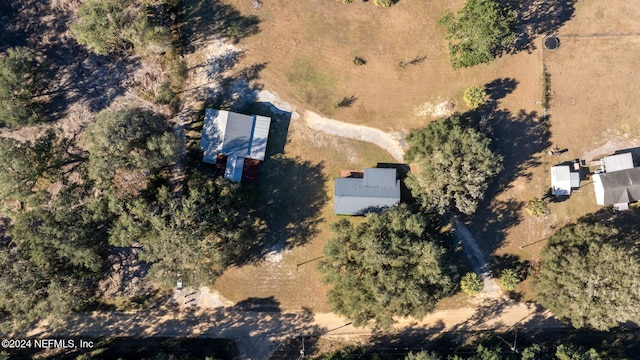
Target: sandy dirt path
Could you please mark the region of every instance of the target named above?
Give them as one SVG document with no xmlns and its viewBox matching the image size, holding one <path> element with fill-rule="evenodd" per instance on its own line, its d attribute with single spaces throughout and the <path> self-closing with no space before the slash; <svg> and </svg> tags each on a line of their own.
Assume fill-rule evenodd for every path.
<svg viewBox="0 0 640 360">
<path fill-rule="evenodd" d="M 325 133 L 331 135 L 369 142 L 373 143 L 389 152 L 397 162 L 404 163 L 403 159 L 404 151 L 398 139 L 392 135 L 375 128 L 347 123 L 331 119 L 325 118 L 314 112 L 310 111 L 305 111 L 304 116 L 305 124 L 311 128 Z"/>
<path fill-rule="evenodd" d="M 130 313 L 108 312 L 79 313 L 69 317 L 64 326 L 56 330 L 41 327 L 24 335 L 34 338 L 75 336 L 73 337 L 150 337 L 154 336 L 171 337 L 191 337 L 226 338 L 236 341 L 242 359 L 264 360 L 269 358 L 282 342 L 289 338 L 303 336 L 322 336 L 339 337 L 364 336 L 372 334 L 372 327 L 355 328 L 345 319 L 332 313 L 286 312 L 266 312 L 248 311 L 232 307 L 221 307 L 216 309 L 185 311 L 168 308 Z M 434 312 L 420 321 L 413 319 L 400 319 L 394 329 L 400 335 L 404 331 L 431 333 L 454 332 L 464 336 L 465 332 L 484 330 L 506 330 L 515 327 L 519 329 L 529 328 L 562 329 L 569 327 L 556 319 L 548 312 L 534 305 L 519 303 L 501 298 L 499 299 L 485 299 L 478 307 Z"/>
</svg>

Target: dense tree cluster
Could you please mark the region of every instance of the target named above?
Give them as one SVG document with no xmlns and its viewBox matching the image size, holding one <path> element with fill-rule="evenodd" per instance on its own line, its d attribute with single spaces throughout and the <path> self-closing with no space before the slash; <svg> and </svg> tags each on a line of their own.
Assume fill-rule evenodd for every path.
<svg viewBox="0 0 640 360">
<path fill-rule="evenodd" d="M 450 11 L 438 22 L 446 28 L 448 35 L 449 47 L 451 62 L 455 69 L 472 66 L 491 61 L 515 42 L 515 27 L 517 20 L 516 12 L 510 9 L 507 5 L 495 0 L 467 0 L 464 6 L 455 16 Z"/>
<path fill-rule="evenodd" d="M 47 186 L 58 180 L 63 172 L 62 166 L 75 160 L 69 154 L 68 149 L 70 145 L 68 140 L 61 139 L 50 129 L 44 134 L 33 141 L 20 142 L 10 138 L 0 138 L 0 199 L 19 201 L 27 201 L 39 192 L 46 190 Z"/>
<path fill-rule="evenodd" d="M 104 275 L 108 246 L 140 246 L 139 258 L 151 264 L 151 276 L 158 284 L 173 285 L 179 273 L 189 285 L 211 284 L 226 267 L 239 260 L 252 245 L 250 233 L 255 221 L 250 209 L 255 194 L 248 188 L 225 180 L 212 171 L 196 167 L 190 168 L 185 186 L 181 191 L 171 191 L 165 169 L 176 162 L 183 150 L 181 140 L 169 129 L 166 119 L 150 111 L 135 107 L 101 112 L 87 129 L 83 138 L 86 151 L 77 146 L 72 139 L 61 139 L 51 130 L 32 141 L 24 142 L 0 137 L 0 200 L 4 213 L 12 218 L 0 253 L 0 313 L 9 314 L 14 326 L 20 326 L 41 318 L 56 318 L 83 307 L 94 300 L 95 284 Z"/>
<path fill-rule="evenodd" d="M 153 201 L 137 198 L 124 205 L 110 233 L 110 242 L 122 246 L 131 246 L 135 244 L 141 246 L 140 259 L 152 264 L 151 275 L 156 282 L 169 286 L 173 286 L 179 273 L 187 284 L 212 284 L 227 266 L 243 256 L 251 248 L 250 236 L 254 219 L 247 210 L 251 205 L 252 193 L 240 185 L 233 183 L 214 174 L 194 169 L 190 176 L 185 194 L 177 196 L 164 186 L 159 188 Z"/>
<path fill-rule="evenodd" d="M 406 180 L 407 185 L 415 197 L 419 199 L 426 211 L 436 211 L 442 215 L 455 207 L 460 212 L 466 214 L 472 214 L 476 211 L 479 200 L 483 199 L 491 179 L 502 170 L 502 157 L 494 153 L 490 147 L 490 139 L 476 129 L 463 125 L 463 120 L 461 114 L 455 114 L 450 117 L 432 122 L 424 129 L 414 129 L 407 136 L 406 140 L 409 146 L 404 158 L 406 161 L 416 163 L 418 167 L 417 171 L 410 173 Z"/>
<path fill-rule="evenodd" d="M 393 316 L 409 316 L 420 318 L 434 309 L 436 302 L 451 293 L 454 287 L 454 272 L 445 260 L 445 251 L 438 236 L 438 227 L 422 214 L 414 214 L 405 206 L 390 209 L 382 214 L 369 214 L 364 223 L 354 227 L 346 218 L 331 226 L 336 236 L 329 240 L 324 252 L 326 258 L 320 266 L 325 275 L 324 281 L 332 286 L 328 293 L 329 301 L 336 312 L 349 318 L 357 326 L 365 325 L 371 320 L 375 320 L 376 324 L 383 328 L 389 328 L 393 322 Z"/>
<path fill-rule="evenodd" d="M 539 302 L 560 318 L 568 320 L 577 328 L 588 327 L 600 330 L 606 330 L 625 322 L 639 318 L 640 314 L 640 252 L 637 246 L 637 239 L 630 238 L 625 234 L 619 234 L 616 229 L 599 224 L 579 223 L 566 226 L 555 233 L 541 253 L 541 266 L 535 287 Z"/>
<path fill-rule="evenodd" d="M 534 344 L 523 349 L 516 348 L 517 352 L 510 350 L 503 350 L 504 345 L 493 346 L 485 344 L 480 344 L 473 348 L 464 347 L 463 350 L 464 355 L 452 354 L 442 354 L 436 351 L 411 351 L 404 358 L 404 360 L 533 360 L 537 359 L 560 360 L 601 360 L 608 359 L 593 348 L 587 349 L 581 346 L 577 346 L 569 343 L 556 346 L 547 346 L 538 344 Z M 330 353 L 324 354 L 317 358 L 320 360 L 363 360 L 373 358 L 378 358 L 378 351 L 374 348 L 369 349 L 364 347 L 349 346 Z"/>
<path fill-rule="evenodd" d="M 42 105 L 38 98 L 43 93 L 46 86 L 46 69 L 37 59 L 33 52 L 23 47 L 8 48 L 4 53 L 0 54 L 0 125 L 14 127 L 35 123 L 41 120 L 41 114 Z"/>
<path fill-rule="evenodd" d="M 147 181 L 161 169 L 175 162 L 180 154 L 183 145 L 179 137 L 168 130 L 168 124 L 165 118 L 151 111 L 136 107 L 115 111 L 103 111 L 87 129 L 84 140 L 89 151 L 89 177 L 95 181 L 98 186 L 103 189 L 114 187 L 122 194 L 127 193 L 136 195 L 147 186 Z"/>
<path fill-rule="evenodd" d="M 130 0 L 84 0 L 78 11 L 78 19 L 71 27 L 72 32 L 79 43 L 87 45 L 95 54 L 104 55 L 114 52 L 120 52 L 135 48 L 153 53 L 160 54 L 171 50 L 172 44 L 169 29 L 163 25 L 161 20 L 149 15 L 154 13 L 154 9 L 167 5 L 168 1 L 146 1 L 142 3 Z"/>
</svg>

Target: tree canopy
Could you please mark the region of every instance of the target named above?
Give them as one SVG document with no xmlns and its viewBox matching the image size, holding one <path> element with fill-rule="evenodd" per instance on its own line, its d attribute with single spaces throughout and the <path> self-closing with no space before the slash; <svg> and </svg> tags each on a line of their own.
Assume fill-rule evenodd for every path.
<svg viewBox="0 0 640 360">
<path fill-rule="evenodd" d="M 14 139 L 0 137 L 0 199 L 8 199 L 16 201 L 26 201 L 31 196 L 46 189 L 46 187 L 59 179 L 62 173 L 62 166 L 73 160 L 69 155 L 68 151 L 69 141 L 58 138 L 53 130 L 49 130 L 33 141 L 20 142 Z"/>
<path fill-rule="evenodd" d="M 45 68 L 38 62 L 33 52 L 23 47 L 8 48 L 0 57 L 0 125 L 12 127 L 17 127 L 38 122 L 41 118 L 42 105 L 37 99 L 43 92 L 46 86 Z"/>
<path fill-rule="evenodd" d="M 637 319 L 640 315 L 640 255 L 637 245 L 632 245 L 639 239 L 631 239 L 619 235 L 616 229 L 599 224 L 577 223 L 565 227 L 557 231 L 549 240 L 547 246 L 541 251 L 541 266 L 534 289 L 541 304 L 549 309 L 558 317 L 570 321 L 575 328 L 589 327 L 598 330 L 606 330 L 633 319 Z"/>
<path fill-rule="evenodd" d="M 254 217 L 247 211 L 253 198 L 252 193 L 240 185 L 195 169 L 189 176 L 186 193 L 181 196 L 171 193 L 167 187 L 159 187 L 154 201 L 137 198 L 124 204 L 110 233 L 110 243 L 120 246 L 129 246 L 136 244 L 141 245 L 140 259 L 152 264 L 151 274 L 155 281 L 166 286 L 173 286 L 179 273 L 187 284 L 211 285 L 227 266 L 236 261 L 251 247 L 251 229 L 254 224 Z"/>
<path fill-rule="evenodd" d="M 80 6 L 78 12 L 78 20 L 71 25 L 72 32 L 79 43 L 86 45 L 95 53 L 99 55 L 104 55 L 114 52 L 121 52 L 136 47 L 143 48 L 153 53 L 163 53 L 171 48 L 171 41 L 168 29 L 153 21 L 151 17 L 147 16 L 147 9 L 139 6 L 139 3 L 129 0 L 85 0 Z M 153 9 L 148 12 L 153 14 Z"/>
<path fill-rule="evenodd" d="M 92 284 L 102 276 L 105 262 L 106 234 L 104 227 L 95 221 L 86 207 L 76 201 L 76 189 L 70 187 L 62 190 L 55 200 L 48 201 L 47 205 L 14 214 L 14 224 L 8 229 L 12 240 L 7 244 L 3 244 L 0 254 L 0 311 L 10 315 L 14 327 L 20 327 L 42 318 L 57 320 L 74 310 L 77 310 L 92 299 Z"/>
<path fill-rule="evenodd" d="M 103 189 L 115 187 L 119 193 L 137 195 L 141 189 L 145 188 L 149 177 L 162 168 L 175 162 L 180 154 L 182 143 L 179 137 L 170 132 L 165 118 L 151 111 L 135 107 L 116 111 L 104 111 L 99 114 L 94 122 L 87 129 L 84 140 L 89 151 L 89 177 L 96 181 L 97 186 Z"/>
<path fill-rule="evenodd" d="M 331 226 L 335 236 L 329 241 L 324 250 L 325 259 L 319 267 L 324 274 L 324 281 L 332 287 L 327 294 L 334 311 L 349 318 L 357 326 L 364 326 L 372 319 L 381 328 L 389 328 L 393 322 L 393 316 L 409 316 L 420 318 L 434 309 L 436 302 L 450 293 L 454 289 L 453 271 L 445 262 L 445 250 L 439 243 L 435 224 L 422 214 L 413 214 L 405 205 L 390 209 L 380 214 L 368 214 L 364 223 L 354 227 L 346 218 Z"/>
<path fill-rule="evenodd" d="M 510 9 L 505 5 L 495 0 L 467 0 L 463 8 L 455 16 L 450 11 L 438 22 L 446 28 L 452 66 L 456 69 L 464 67 L 470 67 L 478 64 L 490 62 L 515 41 L 515 26 L 517 22 L 516 12 Z"/>
<path fill-rule="evenodd" d="M 479 202 L 483 197 L 491 179 L 502 170 L 502 157 L 494 153 L 490 147 L 490 139 L 474 128 L 463 126 L 461 114 L 455 114 L 450 117 L 431 122 L 426 128 L 413 130 L 408 134 L 406 140 L 410 147 L 404 156 L 405 161 L 416 163 L 418 167 L 417 172 L 411 172 L 405 181 L 414 196 L 419 199 L 426 211 L 436 211 L 442 215 L 453 207 L 465 214 L 473 214 L 476 210 Z"/>
</svg>

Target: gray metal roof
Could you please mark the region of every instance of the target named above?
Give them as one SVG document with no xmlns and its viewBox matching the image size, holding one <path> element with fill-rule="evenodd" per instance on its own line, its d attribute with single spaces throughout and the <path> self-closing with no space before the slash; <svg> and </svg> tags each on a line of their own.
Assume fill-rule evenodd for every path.
<svg viewBox="0 0 640 360">
<path fill-rule="evenodd" d="M 604 170 L 608 173 L 623 170 L 630 169 L 634 167 L 632 155 L 631 153 L 623 153 L 615 155 L 609 156 L 603 158 Z"/>
<path fill-rule="evenodd" d="M 215 163 L 216 159 L 216 155 L 221 153 L 233 157 L 241 157 L 264 161 L 271 119 L 263 116 L 254 116 L 235 113 L 223 110 L 211 109 L 207 109 L 205 116 L 202 135 L 200 144 L 201 148 L 204 152 L 204 161 L 210 163 Z"/>
<path fill-rule="evenodd" d="M 598 174 L 594 174 L 593 178 L 596 195 L 596 200 L 599 205 L 611 205 L 621 203 L 630 203 L 640 200 L 640 168 L 635 168 Z"/>
<path fill-rule="evenodd" d="M 364 169 L 364 178 L 336 178 L 335 180 L 334 213 L 344 215 L 362 215 L 369 211 L 392 206 L 400 202 L 400 181 L 396 179 L 396 169 Z"/>
</svg>

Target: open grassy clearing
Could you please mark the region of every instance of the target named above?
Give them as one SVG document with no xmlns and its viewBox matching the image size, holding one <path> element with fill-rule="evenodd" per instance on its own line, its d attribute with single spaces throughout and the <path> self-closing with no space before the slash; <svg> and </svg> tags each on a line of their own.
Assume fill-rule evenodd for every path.
<svg viewBox="0 0 640 360">
<path fill-rule="evenodd" d="M 245 15 L 255 15 L 261 19 L 260 32 L 243 40 L 242 45 L 248 49 L 243 64 L 268 63 L 261 75 L 261 81 L 267 88 L 276 90 L 281 97 L 303 108 L 308 108 L 339 120 L 372 126 L 388 132 L 405 130 L 422 125 L 442 114 L 433 115 L 437 107 L 466 112 L 467 108 L 462 99 L 464 89 L 471 85 L 484 85 L 498 78 L 516 78 L 520 83 L 511 96 L 515 107 L 519 109 L 534 110 L 539 96 L 536 58 L 526 53 L 504 57 L 491 64 L 458 71 L 451 69 L 443 30 L 436 22 L 448 9 L 455 10 L 463 4 L 462 0 L 451 3 L 434 1 L 417 2 L 400 1 L 392 7 L 383 9 L 361 1 L 346 5 L 339 2 L 322 0 L 265 2 L 259 10 L 252 9 L 249 2 L 238 0 L 227 0 Z M 335 108 L 333 104 L 351 96 L 356 98 L 350 106 Z M 352 60 L 357 56 L 366 60 L 366 65 L 356 66 Z M 415 64 L 401 68 L 400 62 L 409 62 L 416 59 Z"/>
</svg>

